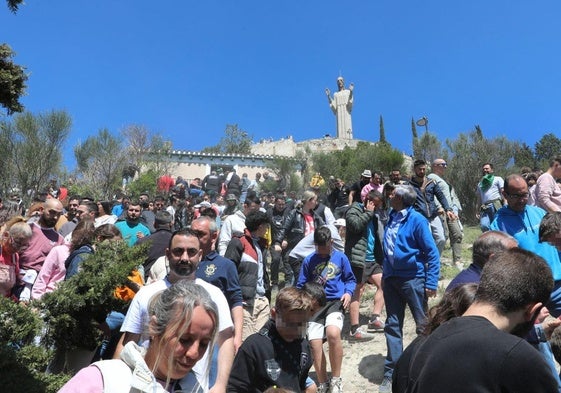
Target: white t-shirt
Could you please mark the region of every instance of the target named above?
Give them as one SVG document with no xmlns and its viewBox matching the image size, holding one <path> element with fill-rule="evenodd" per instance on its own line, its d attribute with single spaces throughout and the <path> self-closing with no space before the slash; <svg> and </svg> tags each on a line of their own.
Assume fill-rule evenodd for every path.
<svg viewBox="0 0 561 393">
<path fill-rule="evenodd" d="M 495 176 L 492 186 L 486 191 L 484 193 L 478 185 L 478 192 L 480 196 L 482 205 L 489 202 L 497 199 L 502 200 L 502 196 L 501 191 L 504 187 L 504 181 L 500 176 Z"/>
<path fill-rule="evenodd" d="M 149 321 L 148 308 L 150 300 L 155 294 L 166 289 L 172 285 L 167 278 L 165 278 L 145 286 L 140 289 L 132 300 L 121 329 L 121 332 L 128 332 L 137 334 L 141 334 L 140 345 L 147 347 L 149 338 L 148 333 L 148 323 Z M 196 277 L 195 283 L 204 288 L 209 294 L 212 300 L 216 303 L 218 310 L 219 324 L 218 331 L 221 332 L 227 329 L 233 329 L 233 323 L 231 317 L 230 310 L 226 298 L 219 288 Z M 209 352 L 208 349 L 202 359 L 197 362 L 192 369 L 201 385 L 205 386 L 209 383 L 201 383 L 205 378 Z"/>
</svg>

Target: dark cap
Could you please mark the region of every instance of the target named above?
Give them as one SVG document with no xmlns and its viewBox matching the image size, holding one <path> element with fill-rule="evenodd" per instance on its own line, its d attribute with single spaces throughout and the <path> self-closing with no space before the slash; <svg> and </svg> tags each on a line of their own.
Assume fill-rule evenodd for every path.
<svg viewBox="0 0 561 393">
<path fill-rule="evenodd" d="M 155 226 L 166 225 L 170 224 L 173 220 L 173 219 L 172 215 L 167 211 L 163 210 L 162 211 L 158 211 L 155 216 Z"/>
<path fill-rule="evenodd" d="M 230 201 L 234 200 L 237 201 L 237 199 L 235 195 L 233 194 L 228 194 L 226 200 L 226 201 Z"/>
</svg>

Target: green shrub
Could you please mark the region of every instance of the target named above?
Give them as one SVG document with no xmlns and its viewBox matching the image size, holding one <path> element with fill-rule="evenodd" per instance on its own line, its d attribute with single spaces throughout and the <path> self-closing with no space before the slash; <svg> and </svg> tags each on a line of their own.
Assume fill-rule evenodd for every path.
<svg viewBox="0 0 561 393">
<path fill-rule="evenodd" d="M 143 263 L 146 253 L 146 246 L 129 248 L 124 242 L 107 242 L 98 245 L 95 253 L 87 257 L 81 265 L 80 271 L 70 279 L 60 283 L 56 290 L 44 296 L 35 306 L 41 310 L 46 326 L 44 341 L 48 346 L 54 346 L 60 350 L 79 348 L 94 349 L 100 342 L 100 332 L 97 325 L 103 322 L 110 311 L 123 311 L 126 305 L 123 301 L 114 297 L 115 288 L 127 283 L 130 272 Z"/>
</svg>

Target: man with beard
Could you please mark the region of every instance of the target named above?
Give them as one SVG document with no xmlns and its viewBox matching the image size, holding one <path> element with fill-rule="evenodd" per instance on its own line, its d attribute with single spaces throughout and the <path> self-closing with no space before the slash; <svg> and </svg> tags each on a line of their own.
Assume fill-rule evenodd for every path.
<svg viewBox="0 0 561 393">
<path fill-rule="evenodd" d="M 62 226 L 66 223 L 73 220 L 76 214 L 76 212 L 80 203 L 80 197 L 76 196 L 71 196 L 68 201 L 66 209 L 66 213 L 60 216 L 55 227 L 58 232 Z"/>
<path fill-rule="evenodd" d="M 131 201 L 127 208 L 125 220 L 117 222 L 115 225 L 120 231 L 125 242 L 131 247 L 142 237 L 150 235 L 150 230 L 140 222 L 141 212 L 141 207 L 139 201 Z"/>
<path fill-rule="evenodd" d="M 47 255 L 54 246 L 62 244 L 64 240 L 62 236 L 55 231 L 55 226 L 62 212 L 63 208 L 62 203 L 53 197 L 45 201 L 39 209 L 40 216 L 38 222 L 30 224 L 32 229 L 32 236 L 29 243 L 29 247 L 20 254 L 19 265 L 20 263 L 20 274 L 24 283 L 19 297 L 20 301 L 29 301 L 32 287 Z"/>
<path fill-rule="evenodd" d="M 500 254 L 492 261 L 485 265 L 473 303 L 461 317 L 455 318 L 437 328 L 417 349 L 408 368 L 404 368 L 409 374 L 409 385 L 405 391 L 418 393 L 448 391 L 457 393 L 478 391 L 523 392 L 555 392 L 559 390 L 552 373 L 542 356 L 521 337 L 528 333 L 543 306 L 547 301 L 553 286 L 553 277 L 545 260 L 534 253 L 517 248 L 513 248 Z"/>
<path fill-rule="evenodd" d="M 441 207 L 448 220 L 456 220 L 457 218 L 442 191 L 434 180 L 426 176 L 426 161 L 422 160 L 415 160 L 413 166 L 414 174 L 408 183 L 415 189 L 417 196 L 414 206 L 415 210 L 422 214 L 429 221 L 432 234 L 440 254 L 442 254 L 446 241 L 443 224 L 439 216 L 439 210 L 436 204 L 437 199 L 440 203 Z"/>
<path fill-rule="evenodd" d="M 210 392 L 224 392 L 225 390 L 234 356 L 233 331 L 233 325 L 228 304 L 221 290 L 213 285 L 194 277 L 203 253 L 197 235 L 190 230 L 182 230 L 174 233 L 166 250 L 166 255 L 169 262 L 169 271 L 166 277 L 149 285 L 142 287 L 133 299 L 121 328 L 123 335 L 113 358 L 118 358 L 124 345 L 130 341 L 134 341 L 141 344 L 147 344 L 149 338 L 145 329 L 149 321 L 148 309 L 152 296 L 182 279 L 193 280 L 207 291 L 218 307 L 219 321 L 217 346 L 219 350 L 213 355 L 206 352 L 204 357 L 193 367 L 193 373 L 197 380 L 193 381 L 193 374 L 189 375 L 179 382 L 181 388 L 190 391 L 196 391 L 197 382 L 205 392 L 211 386 Z M 214 356 L 209 377 L 207 376 L 206 367 L 208 356 Z M 214 363 L 215 359 L 219 359 L 216 370 Z"/>
</svg>

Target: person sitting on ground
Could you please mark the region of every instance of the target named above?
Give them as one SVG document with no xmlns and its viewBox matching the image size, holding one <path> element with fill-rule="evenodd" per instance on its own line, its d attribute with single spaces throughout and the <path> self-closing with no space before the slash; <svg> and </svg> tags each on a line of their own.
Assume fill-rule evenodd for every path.
<svg viewBox="0 0 561 393">
<path fill-rule="evenodd" d="M 129 342 L 122 351 L 119 359 L 96 362 L 78 373 L 60 390 L 61 393 L 96 392 L 128 392 L 133 390 L 140 392 L 158 392 L 177 391 L 182 388 L 176 384 L 190 372 L 192 368 L 203 356 L 206 350 L 213 347 L 218 327 L 218 314 L 217 307 L 209 295 L 203 288 L 191 281 L 182 280 L 167 289 L 158 293 L 150 302 L 148 330 L 151 338 L 148 348 L 144 350 L 133 342 Z"/>
</svg>

